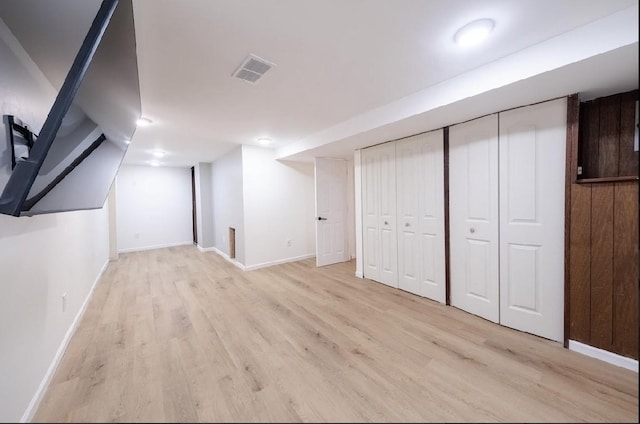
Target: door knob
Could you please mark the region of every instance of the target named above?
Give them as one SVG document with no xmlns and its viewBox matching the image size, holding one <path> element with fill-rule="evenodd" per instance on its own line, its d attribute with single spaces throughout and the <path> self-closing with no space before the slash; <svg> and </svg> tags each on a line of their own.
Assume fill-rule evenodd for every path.
<svg viewBox="0 0 640 424">
<path fill-rule="evenodd" d="M 321 217 L 317 217 L 318 222 L 319 221 L 323 221 L 328 219 L 327 218 Z"/>
<path fill-rule="evenodd" d="M 469 233 L 475 233 L 475 228 L 471 227 L 469 231 L 471 232 Z"/>
<path fill-rule="evenodd" d="M 405 223 L 405 227 L 410 227 L 410 223 L 406 222 L 408 223 Z"/>
<path fill-rule="evenodd" d="M 384 225 L 388 225 L 388 221 L 384 221 Z"/>
</svg>

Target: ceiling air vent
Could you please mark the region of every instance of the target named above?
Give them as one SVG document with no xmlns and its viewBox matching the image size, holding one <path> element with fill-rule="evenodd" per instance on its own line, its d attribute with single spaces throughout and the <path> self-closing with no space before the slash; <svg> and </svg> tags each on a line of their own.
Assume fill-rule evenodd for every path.
<svg viewBox="0 0 640 424">
<path fill-rule="evenodd" d="M 265 73 L 275 65 L 257 56 L 251 54 L 245 58 L 245 59 L 241 65 L 232 75 L 238 78 L 255 84 Z"/>
</svg>

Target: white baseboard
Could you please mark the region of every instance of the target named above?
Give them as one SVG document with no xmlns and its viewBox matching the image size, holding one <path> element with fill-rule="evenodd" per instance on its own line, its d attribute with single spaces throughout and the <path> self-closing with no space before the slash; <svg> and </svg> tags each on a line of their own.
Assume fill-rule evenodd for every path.
<svg viewBox="0 0 640 424">
<path fill-rule="evenodd" d="M 364 278 L 363 273 L 359 271 L 356 271 L 355 274 L 356 277 L 359 278 Z"/>
<path fill-rule="evenodd" d="M 200 252 L 216 251 L 214 250 L 217 248 L 213 247 L 209 247 L 205 248 L 203 247 L 198 244 L 197 247 Z"/>
<path fill-rule="evenodd" d="M 92 285 L 88 294 L 66 333 L 47 371 L 36 392 L 30 402 L 20 421 L 21 422 L 30 422 L 32 419 L 58 367 L 72 337 L 74 334 L 91 298 L 95 288 L 105 271 L 109 263 L 109 259 L 107 259 Z"/>
<path fill-rule="evenodd" d="M 628 369 L 638 373 L 638 361 L 631 358 L 626 357 L 601 349 L 575 341 L 569 339 L 569 349 L 588 356 L 610 363 L 614 365 Z"/>
<path fill-rule="evenodd" d="M 215 247 L 204 249 L 202 250 L 204 251 L 212 251 L 222 257 L 227 261 L 244 271 L 246 270 L 244 265 L 239 262 L 236 260 L 229 257 L 229 255 L 219 249 Z"/>
<path fill-rule="evenodd" d="M 315 257 L 315 253 L 311 253 L 313 254 L 308 254 L 295 257 L 287 258 L 279 260 L 266 262 L 253 265 L 245 266 L 244 269 L 246 271 L 250 271 L 268 267 L 281 264 L 298 261 Z"/>
<path fill-rule="evenodd" d="M 250 271 L 286 263 L 298 261 L 315 257 L 315 253 L 303 255 L 295 257 L 287 258 L 279 260 L 266 262 L 253 265 L 246 266 L 235 260 L 230 258 L 229 255 L 215 247 L 211 248 L 205 249 L 200 250 L 202 251 L 212 251 L 219 255 L 232 264 L 244 271 Z"/>
<path fill-rule="evenodd" d="M 123 249 L 119 249 L 117 253 L 125 253 L 141 251 L 158 249 L 172 247 L 188 245 L 192 245 L 194 241 L 184 241 L 186 242 L 173 243 L 157 245 L 148 246 L 131 248 Z"/>
</svg>

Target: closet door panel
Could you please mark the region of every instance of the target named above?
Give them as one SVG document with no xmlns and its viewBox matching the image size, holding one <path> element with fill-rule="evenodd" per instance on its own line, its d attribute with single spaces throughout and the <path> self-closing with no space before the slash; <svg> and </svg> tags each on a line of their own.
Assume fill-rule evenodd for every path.
<svg viewBox="0 0 640 424">
<path fill-rule="evenodd" d="M 451 305 L 495 322 L 499 322 L 499 257 L 498 230 L 499 226 L 498 213 L 498 120 L 495 114 L 450 127 L 449 134 L 450 230 Z"/>
<path fill-rule="evenodd" d="M 379 161 L 377 157 L 376 152 L 369 149 L 363 149 L 361 156 L 362 198 L 362 213 L 363 217 L 362 221 L 363 229 L 363 277 L 378 281 L 380 272 L 379 269 L 380 244 L 378 230 L 379 200 Z"/>
<path fill-rule="evenodd" d="M 566 126 L 566 98 L 500 113 L 500 256 L 501 324 L 557 341 L 563 341 L 564 321 L 564 190 Z"/>
<path fill-rule="evenodd" d="M 444 200 L 444 137 L 443 130 L 437 130 L 417 136 L 418 193 L 417 193 L 419 217 L 420 250 L 420 262 L 421 266 L 419 294 L 442 303 L 446 301 L 445 261 Z"/>
<path fill-rule="evenodd" d="M 396 142 L 397 197 L 397 209 L 398 259 L 398 278 L 399 288 L 421 296 L 420 287 L 421 269 L 420 239 L 418 213 L 418 201 L 417 197 L 419 184 L 418 175 L 418 159 L 417 140 L 415 136 Z"/>
<path fill-rule="evenodd" d="M 379 186 L 380 190 L 379 195 L 379 212 L 378 223 L 380 242 L 380 272 L 378 281 L 396 288 L 398 287 L 397 248 L 396 197 L 396 166 L 395 143 L 386 143 L 373 149 L 378 152 L 379 162 Z"/>
</svg>

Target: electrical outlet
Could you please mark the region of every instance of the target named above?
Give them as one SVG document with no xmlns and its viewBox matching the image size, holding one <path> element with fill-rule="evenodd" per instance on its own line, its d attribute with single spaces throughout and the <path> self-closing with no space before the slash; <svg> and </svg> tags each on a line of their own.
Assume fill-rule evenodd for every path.
<svg viewBox="0 0 640 424">
<path fill-rule="evenodd" d="M 291 247 L 292 245 L 292 241 L 291 239 L 287 239 L 286 243 L 288 247 Z"/>
<path fill-rule="evenodd" d="M 66 305 L 67 301 L 66 296 L 67 298 L 67 293 L 63 293 L 61 297 L 62 303 L 62 312 L 65 312 L 66 310 Z"/>
</svg>

